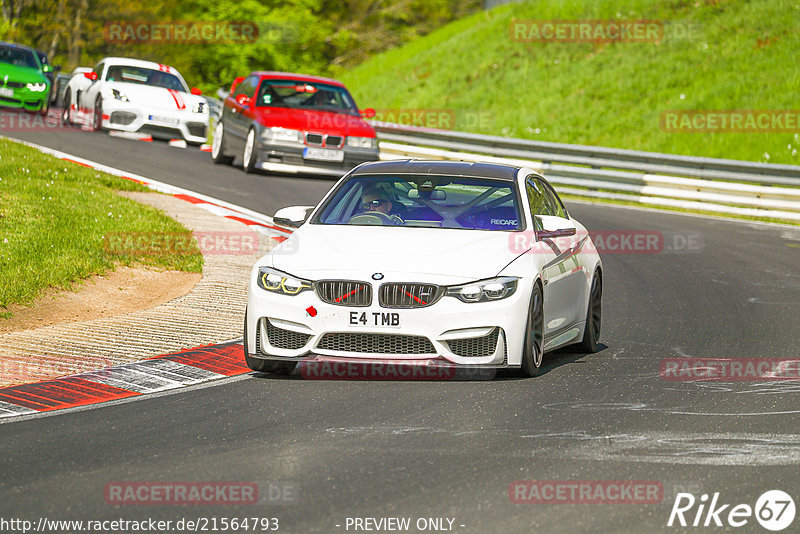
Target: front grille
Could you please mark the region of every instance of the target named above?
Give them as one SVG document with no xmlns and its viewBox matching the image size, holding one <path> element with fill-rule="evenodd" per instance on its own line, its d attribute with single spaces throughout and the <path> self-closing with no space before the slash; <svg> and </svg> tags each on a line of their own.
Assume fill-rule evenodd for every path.
<svg viewBox="0 0 800 534">
<path fill-rule="evenodd" d="M 343 141 L 343 137 L 339 136 L 335 136 L 327 135 L 325 141 L 325 146 L 330 147 L 340 147 Z"/>
<path fill-rule="evenodd" d="M 438 286 L 430 284 L 408 283 L 388 283 L 381 285 L 379 291 L 379 305 L 386 308 L 419 308 L 429 306 L 435 303 L 442 295 L 443 289 Z"/>
<path fill-rule="evenodd" d="M 26 87 L 27 84 L 24 82 L 14 82 L 10 81 L 6 83 L 7 87 L 16 88 L 22 88 Z"/>
<path fill-rule="evenodd" d="M 281 349 L 294 350 L 299 349 L 306 345 L 311 335 L 292 331 L 280 328 L 274 325 L 267 319 L 265 319 L 268 341 L 273 347 Z"/>
<path fill-rule="evenodd" d="M 323 134 L 318 134 L 306 133 L 306 140 L 307 144 L 312 145 L 322 146 L 323 140 Z"/>
<path fill-rule="evenodd" d="M 427 337 L 396 334 L 350 333 L 329 333 L 324 335 L 316 348 L 323 350 L 376 354 L 435 354 L 435 349 Z"/>
<path fill-rule="evenodd" d="M 371 285 L 363 282 L 338 280 L 325 280 L 319 281 L 315 284 L 318 297 L 326 303 L 345 306 L 363 307 L 371 305 L 372 300 L 372 292 Z"/>
<path fill-rule="evenodd" d="M 196 122 L 192 123 L 187 123 L 187 128 L 189 132 L 192 136 L 202 137 L 206 137 L 206 125 L 203 123 L 199 123 Z"/>
<path fill-rule="evenodd" d="M 133 113 L 122 111 L 116 111 L 111 113 L 109 122 L 122 125 L 128 125 L 132 123 L 136 119 L 136 115 Z"/>
<path fill-rule="evenodd" d="M 21 104 L 21 102 L 20 100 L 8 97 L 0 97 L 0 102 L 10 102 L 16 104 Z"/>
<path fill-rule="evenodd" d="M 499 333 L 499 328 L 494 328 L 490 333 L 484 336 L 446 341 L 453 354 L 464 357 L 484 357 L 492 355 L 496 349 Z"/>
</svg>

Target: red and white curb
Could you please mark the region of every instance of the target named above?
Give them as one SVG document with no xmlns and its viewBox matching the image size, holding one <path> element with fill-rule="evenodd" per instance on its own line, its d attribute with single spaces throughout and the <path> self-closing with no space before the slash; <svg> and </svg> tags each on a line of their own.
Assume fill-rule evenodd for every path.
<svg viewBox="0 0 800 534">
<path fill-rule="evenodd" d="M 36 383 L 25 384 L 0 388 L 0 418 L 28 415 L 97 404 L 170 390 L 252 372 L 244 362 L 243 346 L 238 341 L 194 348 L 159 356 L 146 360 Z"/>
<path fill-rule="evenodd" d="M 36 149 L 43 153 L 86 167 L 136 182 L 155 190 L 189 202 L 214 214 L 240 222 L 271 239 L 282 242 L 293 232 L 275 225 L 270 217 L 248 209 L 211 197 L 118 169 L 56 150 L 31 143 L 11 138 L 4 138 Z"/>
</svg>

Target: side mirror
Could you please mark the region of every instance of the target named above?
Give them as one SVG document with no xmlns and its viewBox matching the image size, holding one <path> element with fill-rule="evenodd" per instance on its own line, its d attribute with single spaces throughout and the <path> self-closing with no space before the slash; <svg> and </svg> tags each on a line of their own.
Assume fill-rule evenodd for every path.
<svg viewBox="0 0 800 534">
<path fill-rule="evenodd" d="M 43 66 L 42 64 L 42 71 L 46 73 L 51 72 L 53 71 L 53 67 L 48 64 L 44 64 Z"/>
<path fill-rule="evenodd" d="M 535 215 L 537 226 L 536 236 L 537 240 L 548 239 L 571 236 L 575 235 L 577 231 L 574 223 L 570 220 L 562 217 L 553 216 Z"/>
<path fill-rule="evenodd" d="M 243 94 L 240 94 L 235 97 L 236 102 L 240 105 L 245 106 L 249 104 L 250 100 L 250 98 Z"/>
<path fill-rule="evenodd" d="M 245 77 L 241 76 L 240 77 L 236 77 L 231 85 L 229 93 L 232 94 L 234 93 L 235 89 L 240 83 L 244 81 Z"/>
<path fill-rule="evenodd" d="M 313 206 L 293 206 L 279 209 L 275 214 L 273 218 L 274 223 L 295 228 L 300 227 L 306 220 L 315 207 Z"/>
<path fill-rule="evenodd" d="M 92 81 L 93 82 L 97 80 L 98 76 L 96 72 L 90 71 L 92 72 L 85 72 L 83 73 L 84 77 Z"/>
<path fill-rule="evenodd" d="M 190 93 L 193 95 L 202 95 L 202 91 L 198 88 L 197 87 L 193 87 L 190 89 Z"/>
<path fill-rule="evenodd" d="M 363 110 L 360 110 L 360 115 L 365 118 L 371 118 L 375 117 L 376 113 L 375 109 L 371 108 L 367 108 Z"/>
</svg>

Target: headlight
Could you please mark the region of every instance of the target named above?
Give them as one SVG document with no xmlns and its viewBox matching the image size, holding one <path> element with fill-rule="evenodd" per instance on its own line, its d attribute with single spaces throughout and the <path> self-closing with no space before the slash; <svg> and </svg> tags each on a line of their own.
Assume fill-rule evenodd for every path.
<svg viewBox="0 0 800 534">
<path fill-rule="evenodd" d="M 295 295 L 312 288 L 312 282 L 266 267 L 260 267 L 257 279 L 258 286 L 262 289 L 287 295 Z"/>
<path fill-rule="evenodd" d="M 518 278 L 514 277 L 499 277 L 456 286 L 451 286 L 447 288 L 446 295 L 458 298 L 460 300 L 467 303 L 493 301 L 504 299 L 512 295 L 516 290 L 518 282 Z"/>
<path fill-rule="evenodd" d="M 260 133 L 261 138 L 269 142 L 302 142 L 302 133 L 298 130 L 276 127 L 272 127 L 270 128 L 266 128 Z"/>
<path fill-rule="evenodd" d="M 26 85 L 27 89 L 36 92 L 42 92 L 46 90 L 47 88 L 47 84 L 45 83 L 27 83 Z"/>
<path fill-rule="evenodd" d="M 205 109 L 205 102 L 197 102 L 192 108 L 192 112 L 197 113 L 204 113 Z"/>
<path fill-rule="evenodd" d="M 372 137 L 347 137 L 347 145 L 349 146 L 361 148 L 367 148 L 372 149 L 377 148 L 377 142 L 376 138 Z"/>
<path fill-rule="evenodd" d="M 112 88 L 110 91 L 110 95 L 108 95 L 114 98 L 114 99 L 123 102 L 129 102 L 129 100 L 127 96 L 123 93 L 117 89 Z"/>
</svg>

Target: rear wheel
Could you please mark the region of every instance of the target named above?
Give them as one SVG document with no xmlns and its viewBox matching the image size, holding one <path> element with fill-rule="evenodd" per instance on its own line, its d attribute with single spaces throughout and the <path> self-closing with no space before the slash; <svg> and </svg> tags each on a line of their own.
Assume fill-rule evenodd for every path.
<svg viewBox="0 0 800 534">
<path fill-rule="evenodd" d="M 224 128 L 221 119 L 216 125 L 212 141 L 211 154 L 213 161 L 217 164 L 226 164 L 230 165 L 233 161 L 234 157 L 225 155 L 224 150 Z"/>
<path fill-rule="evenodd" d="M 248 367 L 253 371 L 276 374 L 283 375 L 288 375 L 295 369 L 297 362 L 290 361 L 286 362 L 265 360 L 258 358 L 250 357 L 248 347 L 247 316 L 245 316 L 244 329 L 244 336 L 243 340 L 245 361 Z"/>
<path fill-rule="evenodd" d="M 529 377 L 533 377 L 540 374 L 543 360 L 543 333 L 544 323 L 543 300 L 542 290 L 540 284 L 536 283 L 531 296 L 525 334 L 525 339 L 522 358 L 522 370 L 525 375 Z"/>
<path fill-rule="evenodd" d="M 601 325 L 602 307 L 601 303 L 602 299 L 602 277 L 600 271 L 596 271 L 593 278 L 590 290 L 585 329 L 583 338 L 579 346 L 582 351 L 588 353 L 594 353 L 598 351 L 598 344 L 600 335 Z"/>
<path fill-rule="evenodd" d="M 250 173 L 254 172 L 256 160 L 255 149 L 255 130 L 251 128 L 248 133 L 244 147 L 242 160 L 243 164 L 243 169 L 245 173 Z"/>
</svg>

